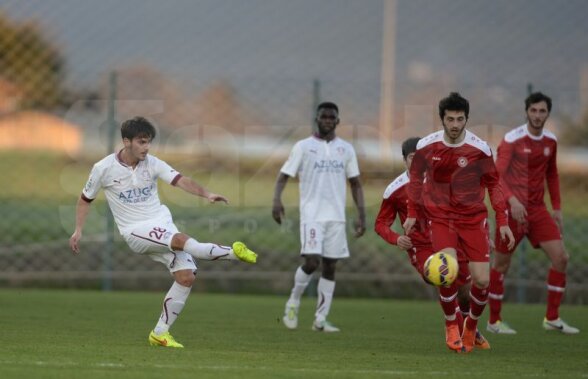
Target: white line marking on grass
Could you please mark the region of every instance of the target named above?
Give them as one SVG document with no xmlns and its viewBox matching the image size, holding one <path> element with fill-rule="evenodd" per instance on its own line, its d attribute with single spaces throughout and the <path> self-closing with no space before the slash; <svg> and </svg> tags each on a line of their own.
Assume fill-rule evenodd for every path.
<svg viewBox="0 0 588 379">
<path fill-rule="evenodd" d="M 67 361 L 16 361 L 0 360 L 0 365 L 38 366 L 59 367 L 67 366 L 74 367 L 78 366 L 104 368 L 121 369 L 148 368 L 146 367 L 169 369 L 204 370 L 211 370 L 226 371 L 230 370 L 241 371 L 245 370 L 254 371 L 281 371 L 305 373 L 353 374 L 357 375 L 368 374 L 391 376 L 426 376 L 428 377 L 451 376 L 455 373 L 444 371 L 385 370 L 367 369 L 330 369 L 308 368 L 281 368 L 261 366 L 216 365 L 200 365 L 196 366 L 190 365 L 154 364 L 145 363 L 127 364 L 111 362 L 87 363 Z M 540 377 L 550 377 L 551 375 L 540 373 L 527 373 L 518 375 L 522 377 L 535 378 Z M 460 372 L 461 375 L 473 377 L 487 376 L 486 372 L 475 371 L 477 372 Z M 588 378 L 588 374 L 584 373 L 579 376 L 583 378 Z"/>
</svg>

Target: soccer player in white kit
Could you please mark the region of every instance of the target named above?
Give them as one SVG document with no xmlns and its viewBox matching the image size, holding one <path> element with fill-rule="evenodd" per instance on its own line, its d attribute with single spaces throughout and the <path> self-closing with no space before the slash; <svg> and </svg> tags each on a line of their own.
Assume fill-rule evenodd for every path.
<svg viewBox="0 0 588 379">
<path fill-rule="evenodd" d="M 74 254 L 80 254 L 79 243 L 82 237 L 82 232 L 92 201 L 97 197 L 99 190 L 103 189 L 119 231 L 131 249 L 136 253 L 148 256 L 152 259 L 166 265 L 175 280 L 164 299 L 162 312 L 156 325 L 149 335 L 150 345 L 183 348 L 182 344 L 178 343 L 168 331 L 183 308 L 195 279 L 196 264 L 194 258 L 209 260 L 239 260 L 249 263 L 255 263 L 257 255 L 246 247 L 242 242 L 235 242 L 231 247 L 208 243 L 202 243 L 184 233 L 180 233 L 174 224 L 169 209 L 161 203 L 158 194 L 157 180 L 160 179 L 187 192 L 206 199 L 212 203 L 229 201 L 224 196 L 210 192 L 191 179 L 182 175 L 160 159 L 148 154 L 151 143 L 156 134 L 155 127 L 143 117 L 135 117 L 124 122 L 121 127 L 123 149 L 106 157 L 94 165 L 77 205 L 75 230 L 70 239 L 70 246 Z"/>
<path fill-rule="evenodd" d="M 335 272 L 337 260 L 349 257 L 349 252 L 347 244 L 345 211 L 346 197 L 346 181 L 349 181 L 354 202 L 358 210 L 358 218 L 355 224 L 355 237 L 361 237 L 365 231 L 365 212 L 363 192 L 359 178 L 360 174 L 356 155 L 352 145 L 336 136 L 335 130 L 339 122 L 339 112 L 336 104 L 328 102 L 318 104 L 316 118 L 318 133 L 296 143 L 281 170 L 276 181 L 272 212 L 273 219 L 280 225 L 285 213 L 281 199 L 281 195 L 289 178 L 299 176 L 301 255 L 305 261 L 296 271 L 291 295 L 286 304 L 283 320 L 285 326 L 290 329 L 297 329 L 300 299 L 318 266 L 322 263 L 322 274 L 319 280 L 317 306 L 312 329 L 316 331 L 331 332 L 338 332 L 339 329 L 327 321 L 335 287 Z"/>
</svg>

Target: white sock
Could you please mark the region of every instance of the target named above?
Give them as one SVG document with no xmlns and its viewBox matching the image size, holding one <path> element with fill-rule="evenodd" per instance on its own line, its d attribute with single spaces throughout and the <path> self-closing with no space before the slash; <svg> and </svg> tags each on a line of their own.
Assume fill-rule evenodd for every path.
<svg viewBox="0 0 588 379">
<path fill-rule="evenodd" d="M 192 255 L 194 258 L 206 260 L 238 260 L 236 256 L 235 256 L 231 247 L 210 243 L 201 243 L 192 238 L 191 238 L 186 241 L 184 248 L 184 251 Z"/>
<path fill-rule="evenodd" d="M 192 287 L 185 287 L 174 281 L 174 282 L 164 299 L 162 312 L 154 331 L 157 336 L 167 332 L 182 310 Z"/>
<path fill-rule="evenodd" d="M 294 279 L 294 287 L 292 288 L 290 297 L 288 303 L 298 306 L 300 302 L 301 297 L 312 278 L 312 275 L 307 275 L 302 269 L 300 265 L 296 271 Z"/>
<path fill-rule="evenodd" d="M 319 280 L 317 288 L 318 291 L 317 308 L 315 315 L 315 319 L 320 322 L 326 319 L 329 313 L 331 305 L 335 287 L 335 282 L 321 277 Z"/>
</svg>

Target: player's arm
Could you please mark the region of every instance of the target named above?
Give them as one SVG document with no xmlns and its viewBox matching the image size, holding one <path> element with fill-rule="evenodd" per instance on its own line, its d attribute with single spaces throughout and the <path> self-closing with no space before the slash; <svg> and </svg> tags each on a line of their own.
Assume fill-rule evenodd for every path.
<svg viewBox="0 0 588 379">
<path fill-rule="evenodd" d="M 80 251 L 79 246 L 79 242 L 82 237 L 82 233 L 85 222 L 90 211 L 91 199 L 87 199 L 83 194 L 78 200 L 76 207 L 75 230 L 70 238 L 69 243 L 71 249 L 74 254 L 79 254 Z"/>
<path fill-rule="evenodd" d="M 426 163 L 424 154 L 422 150 L 416 150 L 409 172 L 409 176 L 410 180 L 407 186 L 408 203 L 407 204 L 407 217 L 403 225 L 404 230 L 407 235 L 411 232 L 415 224 L 419 208 L 422 202 L 422 195 L 424 176 L 426 168 Z"/>
<path fill-rule="evenodd" d="M 499 175 L 491 155 L 485 157 L 482 162 L 482 166 L 484 171 L 482 175 L 482 184 L 487 188 L 491 205 L 495 212 L 497 229 L 498 228 L 502 240 L 508 240 L 508 249 L 512 249 L 514 247 L 515 241 L 513 234 L 508 225 L 508 215 L 502 187 L 499 179 Z"/>
<path fill-rule="evenodd" d="M 507 182 L 505 180 L 507 172 L 511 164 L 514 150 L 514 144 L 510 143 L 503 139 L 499 145 L 497 151 L 496 168 L 498 172 L 500 184 L 503 192 L 504 198 L 510 206 L 512 216 L 518 223 L 524 223 L 527 216 L 527 212 L 524 206 L 514 194 Z"/>
<path fill-rule="evenodd" d="M 546 174 L 546 178 L 548 190 L 550 196 L 553 212 L 553 217 L 561 233 L 563 233 L 563 217 L 561 211 L 561 205 L 560 186 L 559 175 L 557 165 L 557 145 L 556 145 L 548 163 Z"/>
<path fill-rule="evenodd" d="M 201 197 L 205 198 L 211 203 L 222 201 L 223 202 L 228 203 L 228 199 L 221 195 L 209 192 L 209 191 L 195 181 L 182 175 L 174 185 L 191 194 Z"/>
<path fill-rule="evenodd" d="M 390 244 L 399 246 L 403 250 L 409 249 L 413 246 L 409 236 L 404 235 L 400 235 L 392 230 L 391 228 L 396 218 L 396 206 L 393 195 L 392 195 L 387 198 L 383 199 L 380 209 L 375 222 L 375 232 L 383 239 Z"/>
<path fill-rule="evenodd" d="M 350 185 L 353 199 L 358 211 L 358 217 L 355 223 L 355 237 L 361 237 L 365 232 L 366 218 L 365 211 L 364 196 L 362 186 L 360 181 L 359 176 L 348 178 Z"/>
<path fill-rule="evenodd" d="M 272 208 L 272 216 L 275 221 L 279 224 L 281 224 L 282 219 L 285 215 L 285 211 L 281 200 L 281 196 L 284 189 L 288 181 L 289 177 L 286 173 L 280 172 L 277 177 L 274 189 L 274 194 Z"/>
</svg>

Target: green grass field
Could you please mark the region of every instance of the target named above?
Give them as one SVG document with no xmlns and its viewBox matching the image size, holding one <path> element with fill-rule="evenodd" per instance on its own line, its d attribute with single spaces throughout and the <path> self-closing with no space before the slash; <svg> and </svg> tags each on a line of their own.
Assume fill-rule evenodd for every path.
<svg viewBox="0 0 588 379">
<path fill-rule="evenodd" d="M 245 296 L 193 293 L 172 332 L 187 348 L 178 350 L 148 346 L 147 336 L 156 321 L 164 293 L 18 290 L 0 290 L 0 319 L 2 334 L 0 349 L 1 378 L 253 378 L 457 378 L 588 378 L 588 307 L 566 306 L 561 309 L 568 321 L 582 329 L 580 335 L 570 336 L 544 331 L 540 326 L 544 310 L 544 305 L 506 305 L 505 314 L 520 333 L 515 336 L 486 335 L 493 349 L 462 355 L 451 353 L 444 345 L 441 311 L 435 302 L 335 298 L 330 319 L 343 330 L 337 334 L 321 334 L 310 330 L 315 299 L 305 298 L 302 303 L 299 330 L 288 331 L 279 323 L 285 298 L 272 296 Z"/>
</svg>

